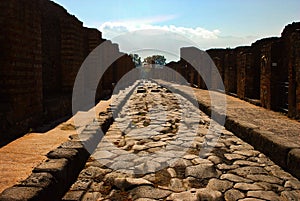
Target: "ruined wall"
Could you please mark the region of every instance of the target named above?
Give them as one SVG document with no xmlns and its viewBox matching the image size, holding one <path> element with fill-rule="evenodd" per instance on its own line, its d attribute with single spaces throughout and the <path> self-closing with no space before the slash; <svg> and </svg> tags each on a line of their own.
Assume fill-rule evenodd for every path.
<svg viewBox="0 0 300 201">
<path fill-rule="evenodd" d="M 42 39 L 42 72 L 43 77 L 42 81 L 43 87 L 43 113 L 45 121 L 50 121 L 59 117 L 62 117 L 70 113 L 71 103 L 68 96 L 64 94 L 62 89 L 63 81 L 63 75 L 62 64 L 63 58 L 61 54 L 62 50 L 62 32 L 61 19 L 66 17 L 69 15 L 65 9 L 57 4 L 51 3 L 45 0 L 46 1 L 42 1 L 41 10 L 42 16 L 41 14 L 42 21 L 41 25 Z"/>
<path fill-rule="evenodd" d="M 284 99 L 285 95 L 281 87 L 281 82 L 285 81 L 287 77 L 287 71 L 284 69 L 282 61 L 282 44 L 279 38 L 275 38 L 265 41 L 261 48 L 261 58 L 260 60 L 261 64 L 260 87 L 260 95 L 261 105 L 269 109 L 278 110 L 282 107 L 280 99 Z"/>
<path fill-rule="evenodd" d="M 224 63 L 224 80 L 225 92 L 228 93 L 232 93 L 236 94 L 237 92 L 237 76 L 236 59 L 237 53 L 236 51 L 232 49 L 228 49 L 225 54 Z"/>
<path fill-rule="evenodd" d="M 282 50 L 284 46 L 283 41 L 279 40 L 273 43 L 272 42 L 271 53 L 271 78 L 270 76 L 271 84 L 271 102 L 270 100 L 271 109 L 277 111 L 287 112 L 288 106 L 288 90 L 287 86 L 288 80 L 288 68 L 289 67 L 284 64 L 284 58 Z"/>
<path fill-rule="evenodd" d="M 213 61 L 216 67 L 217 67 L 217 71 L 213 71 L 212 74 L 212 88 L 219 90 L 219 89 L 223 89 L 217 79 L 217 74 L 218 72 L 222 80 L 223 83 L 224 79 L 224 64 L 225 54 L 226 50 L 224 49 L 210 49 L 206 51 L 209 55 Z"/>
<path fill-rule="evenodd" d="M 82 23 L 75 16 L 71 15 L 62 7 L 48 0 L 13 0 L 0 2 L 0 105 L 0 129 L 2 132 L 0 138 L 1 144 L 5 144 L 11 140 L 46 122 L 71 114 L 72 92 L 75 79 L 78 71 L 82 63 L 86 57 L 92 50 L 104 41 L 101 37 L 101 32 L 95 29 L 84 28 Z M 99 97 L 103 96 L 106 86 L 111 85 L 115 82 L 128 70 L 130 61 L 126 58 L 123 62 L 113 64 L 112 72 L 108 73 L 105 79 L 105 86 L 100 80 Z M 103 59 L 114 51 L 120 52 L 116 44 L 112 44 L 110 48 L 107 48 L 106 55 L 100 55 Z M 86 87 L 90 86 L 88 82 L 96 78 L 92 77 L 84 77 L 82 82 Z M 88 93 L 96 92 L 96 89 L 91 89 Z M 120 68 L 122 68 L 122 71 L 115 71 Z M 120 65 L 125 66 L 124 70 Z M 95 58 L 100 56 L 95 54 Z"/>
<path fill-rule="evenodd" d="M 12 138 L 11 134 L 17 136 L 21 133 L 27 131 L 32 127 L 38 124 L 39 119 L 42 115 L 42 75 L 41 34 L 40 1 L 36 0 L 26 1 L 28 0 L 13 0 L 9 1 L 1 1 L 0 4 L 0 76 L 0 117 L 1 143 Z M 5 132 L 9 130 L 11 132 Z"/>
<path fill-rule="evenodd" d="M 251 58 L 248 52 L 250 48 L 251 47 L 246 46 L 244 47 L 239 47 L 235 49 L 236 55 L 236 71 L 237 87 L 236 85 L 237 96 L 242 99 L 244 99 L 246 95 L 247 87 L 248 82 L 247 84 L 248 71 L 249 65 L 251 61 Z"/>
<path fill-rule="evenodd" d="M 169 70 L 173 72 L 169 75 L 169 77 L 170 81 L 177 82 L 175 83 L 180 83 L 184 80 L 182 80 L 182 76 L 184 73 L 186 62 L 182 60 L 175 62 L 173 61 L 165 65 L 167 66 L 172 70 Z"/>
<path fill-rule="evenodd" d="M 296 118 L 300 118 L 300 21 L 286 26 L 282 33 L 281 37 L 274 37 L 261 39 L 248 46 L 243 46 L 232 49 L 210 49 L 206 51 L 210 56 L 219 72 L 213 70 L 209 76 L 211 89 L 219 89 L 220 87 L 216 82 L 216 75 L 219 73 L 224 81 L 225 92 L 229 94 L 236 94 L 240 98 L 276 111 L 287 112 L 290 117 Z M 196 84 L 200 88 L 205 89 L 203 78 L 195 74 L 185 60 L 181 59 L 179 62 L 171 63 L 174 68 L 180 63 L 185 66 L 184 70 L 178 70 L 192 85 Z M 207 61 L 201 60 L 200 55 L 195 60 L 197 64 L 192 64 L 202 66 L 207 65 Z M 181 48 L 181 54 L 187 54 L 189 48 Z M 202 74 L 207 73 L 208 66 L 202 69 Z"/>
<path fill-rule="evenodd" d="M 181 73 L 182 71 L 182 76 L 189 82 L 191 86 L 196 87 L 203 89 L 207 89 L 208 85 L 210 88 L 211 84 L 211 69 L 206 65 L 208 64 L 210 60 L 206 57 L 206 53 L 194 47 L 184 47 L 180 49 L 180 54 L 181 58 L 179 62 L 181 66 L 180 71 Z M 200 75 L 196 69 L 200 70 L 201 74 Z M 206 83 L 204 80 L 204 75 L 205 77 Z"/>
<path fill-rule="evenodd" d="M 283 31 L 282 34 L 282 39 L 284 42 L 284 50 L 283 48 L 284 54 L 284 64 L 288 69 L 288 84 L 289 82 L 288 89 L 288 114 L 291 118 L 292 117 L 300 118 L 300 62 L 300 24 L 298 21 L 297 23 L 293 23 L 286 26 Z"/>
</svg>

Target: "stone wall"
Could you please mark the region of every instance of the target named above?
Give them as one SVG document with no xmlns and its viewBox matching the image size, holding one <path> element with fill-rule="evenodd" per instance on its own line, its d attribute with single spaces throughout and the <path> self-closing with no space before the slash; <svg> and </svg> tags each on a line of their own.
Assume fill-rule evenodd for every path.
<svg viewBox="0 0 300 201">
<path fill-rule="evenodd" d="M 237 90 L 237 72 L 236 61 L 237 53 L 236 51 L 232 49 L 228 49 L 225 53 L 224 65 L 223 70 L 224 68 L 224 84 L 226 93 L 231 93 L 236 94 Z"/>
<path fill-rule="evenodd" d="M 1 144 L 4 144 L 20 136 L 34 128 L 50 121 L 63 117 L 72 113 L 71 109 L 73 85 L 78 71 L 83 62 L 92 50 L 105 41 L 98 30 L 83 27 L 83 23 L 74 16 L 69 14 L 65 9 L 57 4 L 47 0 L 13 0 L 0 2 L 0 76 L 0 130 L 2 131 L 0 137 Z M 107 73 L 99 83 L 96 99 L 110 95 L 112 91 L 113 87 L 112 83 L 116 83 L 124 74 L 135 66 L 128 57 L 124 56 L 110 66 Z M 94 55 L 96 63 L 100 56 L 103 59 L 115 52 L 121 55 L 117 44 L 110 44 L 105 51 L 105 55 Z M 90 75 L 86 75 L 82 81 L 87 89 L 92 79 L 98 79 Z M 96 93 L 96 89 L 89 89 L 91 93 Z"/>
<path fill-rule="evenodd" d="M 289 117 L 300 118 L 300 21 L 286 26 L 282 33 L 282 37 L 274 37 L 261 39 L 248 46 L 243 46 L 232 49 L 210 49 L 206 51 L 210 56 L 219 72 L 212 71 L 208 79 L 211 90 L 219 90 L 221 85 L 217 83 L 216 75 L 219 74 L 223 80 L 226 94 L 236 95 L 240 98 L 273 110 L 283 112 L 288 112 Z M 201 54 L 199 53 L 197 58 L 191 59 L 189 63 L 182 59 L 178 62 L 172 62 L 171 66 L 175 67 L 180 64 L 186 67 L 184 70 L 178 70 L 187 80 L 191 86 L 198 87 L 204 89 L 206 88 L 202 78 L 196 71 L 194 71 L 192 66 L 201 66 L 206 65 L 206 68 L 202 68 L 202 74 L 207 74 L 207 69 L 211 69 L 207 66 L 207 62 L 201 59 Z M 193 48 L 189 47 L 181 48 L 181 57 L 186 58 Z"/>
</svg>

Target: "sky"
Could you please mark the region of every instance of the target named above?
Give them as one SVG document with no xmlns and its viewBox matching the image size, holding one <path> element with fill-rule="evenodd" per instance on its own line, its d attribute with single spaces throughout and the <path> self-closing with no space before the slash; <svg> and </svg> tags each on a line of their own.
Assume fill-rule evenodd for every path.
<svg viewBox="0 0 300 201">
<path fill-rule="evenodd" d="M 175 60 L 179 53 L 179 48 L 183 46 L 196 46 L 203 50 L 211 48 L 232 48 L 243 45 L 250 45 L 258 39 L 274 36 L 279 36 L 286 25 L 295 21 L 300 21 L 300 0 L 196 0 L 104 0 L 88 0 L 84 1 L 76 0 L 53 0 L 57 3 L 66 8 L 69 13 L 75 15 L 85 26 L 99 29 L 102 33 L 103 37 L 119 44 L 120 50 L 129 53 L 138 53 L 143 56 L 155 53 L 165 53 L 168 60 Z"/>
</svg>

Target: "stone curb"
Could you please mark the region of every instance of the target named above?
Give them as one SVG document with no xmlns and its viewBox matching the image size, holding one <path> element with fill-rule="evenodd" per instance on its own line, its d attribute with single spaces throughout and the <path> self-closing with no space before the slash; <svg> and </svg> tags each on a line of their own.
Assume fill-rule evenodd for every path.
<svg viewBox="0 0 300 201">
<path fill-rule="evenodd" d="M 81 170 L 83 169 L 86 162 L 91 154 L 98 144 L 102 137 L 101 132 L 105 133 L 113 122 L 113 113 L 116 114 L 122 107 L 133 92 L 139 82 L 137 82 L 128 89 L 127 88 L 127 93 L 123 91 L 117 99 L 115 103 L 108 108 L 106 112 L 99 114 L 99 119 L 95 120 L 84 129 L 80 135 L 80 138 L 77 134 L 69 137 L 73 139 L 63 143 L 57 148 L 51 151 L 47 155 L 48 159 L 34 169 L 29 177 L 20 183 L 3 191 L 0 195 L 0 201 L 55 201 L 61 200 L 64 194 L 68 191 L 70 187 L 76 180 Z M 86 147 L 88 147 L 88 151 Z"/>
<path fill-rule="evenodd" d="M 259 127 L 247 122 L 239 121 L 229 116 L 226 116 L 225 124 L 225 128 L 232 132 L 237 136 L 247 142 L 253 146 L 258 150 L 270 157 L 274 162 L 293 175 L 299 179 L 300 179 L 300 146 L 286 139 L 277 136 L 276 133 L 260 129 Z M 175 92 L 177 92 L 182 95 L 189 100 L 191 99 L 189 94 L 182 90 L 174 88 L 171 82 L 169 86 L 166 82 L 161 83 L 157 80 L 153 81 L 161 84 Z M 197 100 L 199 109 L 205 113 L 209 116 L 211 115 L 211 107 L 200 100 Z M 216 115 L 221 117 L 222 115 L 221 113 Z M 218 123 L 218 116 L 216 120 Z"/>
</svg>

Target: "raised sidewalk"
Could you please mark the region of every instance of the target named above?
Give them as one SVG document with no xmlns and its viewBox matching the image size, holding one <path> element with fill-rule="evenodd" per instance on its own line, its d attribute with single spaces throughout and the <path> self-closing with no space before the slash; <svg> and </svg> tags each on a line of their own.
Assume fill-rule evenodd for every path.
<svg viewBox="0 0 300 201">
<path fill-rule="evenodd" d="M 70 136 L 76 134 L 76 131 L 74 127 L 74 118 L 72 118 L 67 121 L 60 124 L 55 128 L 44 133 L 30 133 L 8 144 L 0 149 L 0 193 L 7 188 L 19 183 L 27 178 L 32 172 L 32 170 L 40 164 L 47 160 L 47 153 L 55 149 L 63 143 L 68 141 Z M 106 111 L 110 103 L 110 99 L 109 101 L 101 101 L 95 108 L 97 114 Z M 82 126 L 87 122 L 82 122 Z"/>
<path fill-rule="evenodd" d="M 276 163 L 299 179 L 300 179 L 300 123 L 297 121 L 289 118 L 283 114 L 259 107 L 237 98 L 217 92 L 193 88 L 193 91 L 187 86 L 174 84 L 156 79 L 156 81 L 167 87 L 174 92 L 177 92 L 188 97 L 192 96 L 196 97 L 200 109 L 208 115 L 210 116 L 212 110 L 211 103 L 210 93 L 216 97 L 221 96 L 225 96 L 226 100 L 226 109 L 225 128 L 231 131 L 236 135 L 253 146 L 258 150 L 264 153 L 272 159 Z"/>
</svg>

